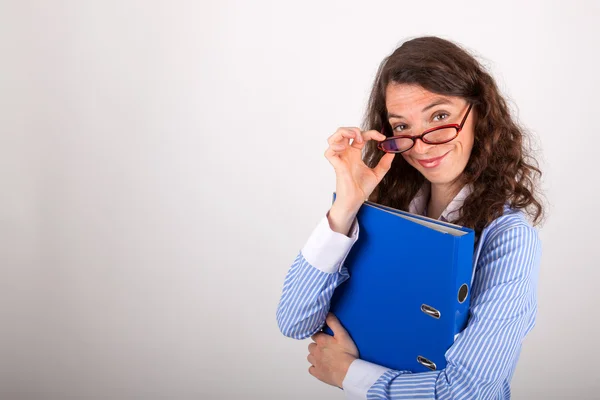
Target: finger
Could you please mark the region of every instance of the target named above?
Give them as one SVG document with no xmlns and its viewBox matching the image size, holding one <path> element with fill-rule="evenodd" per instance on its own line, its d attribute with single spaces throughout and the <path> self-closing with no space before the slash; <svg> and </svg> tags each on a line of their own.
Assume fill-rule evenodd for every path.
<svg viewBox="0 0 600 400">
<path fill-rule="evenodd" d="M 361 132 L 360 128 L 354 127 L 349 127 L 345 129 L 347 129 L 352 132 L 356 135 L 356 141 L 359 143 L 365 142 L 362 136 L 362 130 Z"/>
<path fill-rule="evenodd" d="M 336 171 L 342 168 L 343 168 L 343 162 L 336 153 L 335 150 L 332 149 L 328 147 L 324 154 L 326 158 L 334 168 Z"/>
<path fill-rule="evenodd" d="M 395 153 L 386 153 L 380 160 L 376 167 L 372 169 L 374 170 L 373 171 L 379 181 L 383 178 L 383 177 L 389 170 L 390 169 L 395 156 Z"/>
<path fill-rule="evenodd" d="M 323 332 L 319 332 L 312 336 L 311 337 L 311 338 L 316 344 L 321 345 L 327 343 L 327 342 L 331 336 L 326 334 Z"/>
<path fill-rule="evenodd" d="M 316 358 L 311 354 L 310 353 L 307 357 L 307 361 L 312 365 L 314 366 L 316 363 Z"/>
<path fill-rule="evenodd" d="M 331 149 L 337 152 L 342 152 L 346 149 L 347 145 L 343 144 L 340 144 L 334 143 L 330 145 L 330 147 Z"/>
<path fill-rule="evenodd" d="M 312 354 L 315 350 L 317 348 L 317 344 L 313 342 L 314 343 L 310 343 L 308 347 L 309 353 L 311 353 Z"/>
<path fill-rule="evenodd" d="M 380 141 L 386 139 L 387 137 L 380 132 L 376 130 L 370 130 L 362 133 L 363 137 L 365 141 L 369 140 L 373 140 Z"/>
<path fill-rule="evenodd" d="M 368 131 L 362 132 L 362 138 L 363 138 L 362 142 L 358 143 L 359 142 L 353 142 L 352 147 L 355 147 L 360 149 L 370 140 L 382 141 L 382 140 L 386 139 L 386 136 L 375 130 L 370 130 Z"/>
<path fill-rule="evenodd" d="M 331 137 L 331 139 L 327 142 L 331 145 L 335 144 L 348 145 L 350 140 L 351 139 L 355 138 L 355 134 L 351 132 L 349 132 L 343 131 Z"/>
<path fill-rule="evenodd" d="M 309 374 L 310 374 L 315 377 L 316 377 L 316 367 L 313 365 L 311 365 L 308 370 Z"/>
<path fill-rule="evenodd" d="M 322 332 L 319 332 L 315 333 L 315 334 L 311 336 L 311 339 L 315 342 L 317 342 L 318 339 L 324 335 L 324 333 Z"/>
<path fill-rule="evenodd" d="M 350 139 L 356 138 L 357 134 L 355 131 L 349 128 L 339 128 L 334 134 L 330 136 L 327 140 L 328 144 L 338 143 L 342 143 L 348 144 Z"/>
<path fill-rule="evenodd" d="M 347 332 L 346 330 L 342 325 L 337 317 L 332 313 L 328 313 L 326 320 L 327 325 L 330 327 L 334 334 L 334 337 L 339 338 L 337 339 L 347 336 Z"/>
</svg>

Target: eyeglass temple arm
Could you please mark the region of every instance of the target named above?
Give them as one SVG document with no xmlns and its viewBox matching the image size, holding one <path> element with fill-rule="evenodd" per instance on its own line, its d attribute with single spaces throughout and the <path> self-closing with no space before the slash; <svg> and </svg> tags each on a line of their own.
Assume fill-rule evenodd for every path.
<svg viewBox="0 0 600 400">
<path fill-rule="evenodd" d="M 462 130 L 462 128 L 468 116 L 473 104 L 471 102 L 465 114 L 465 115 L 462 120 L 460 126 Z"/>
</svg>

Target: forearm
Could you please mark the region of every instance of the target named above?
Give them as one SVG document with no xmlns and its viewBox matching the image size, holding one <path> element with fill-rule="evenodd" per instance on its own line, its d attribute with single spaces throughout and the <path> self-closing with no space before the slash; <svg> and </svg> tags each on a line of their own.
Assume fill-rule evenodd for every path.
<svg viewBox="0 0 600 400">
<path fill-rule="evenodd" d="M 332 230 L 326 215 L 321 220 L 294 261 L 286 276 L 280 301 L 277 310 L 276 316 L 280 330 L 286 336 L 298 339 L 305 339 L 320 330 L 324 324 L 334 290 L 350 276 L 343 263 L 352 246 L 358 238 L 358 224 L 356 220 L 350 229 L 350 237 Z"/>
<path fill-rule="evenodd" d="M 300 252 L 287 274 L 280 302 L 277 311 L 277 319 L 280 330 L 286 336 L 297 339 L 305 339 L 317 332 L 323 327 L 332 295 L 336 287 L 348 277 L 347 273 L 341 272 L 326 273 L 318 269 L 309 263 Z"/>
</svg>

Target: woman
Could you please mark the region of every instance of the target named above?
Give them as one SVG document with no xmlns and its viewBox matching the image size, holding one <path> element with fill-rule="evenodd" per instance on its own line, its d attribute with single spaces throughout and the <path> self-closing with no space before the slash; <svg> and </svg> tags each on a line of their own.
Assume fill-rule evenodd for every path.
<svg viewBox="0 0 600 400">
<path fill-rule="evenodd" d="M 312 338 L 314 342 L 308 346 L 309 373 L 324 382 L 343 388 L 348 398 L 367 399 L 487 399 L 510 398 L 510 383 L 519 355 L 523 339 L 534 326 L 537 307 L 536 292 L 541 246 L 535 227 L 543 217 L 542 205 L 537 196 L 537 180 L 542 174 L 524 148 L 525 133 L 514 121 L 494 81 L 471 55 L 454 43 L 435 37 L 422 37 L 405 42 L 381 63 L 373 86 L 365 119 L 365 131 L 352 127 L 338 129 L 328 140 L 329 146 L 324 154 L 336 172 L 336 200 L 313 232 L 288 271 L 277 311 L 278 324 L 283 334 L 296 339 Z M 393 370 L 359 359 L 356 346 L 334 315 L 328 312 L 332 292 L 350 276 L 343 263 L 359 233 L 358 210 L 365 199 L 396 208 L 473 228 L 476 234 L 474 265 L 475 271 L 468 324 L 446 354 L 447 366 L 443 370 L 420 373 Z M 335 332 L 333 337 L 319 331 L 325 323 Z M 434 129 L 446 124 L 459 124 L 459 129 Z"/>
</svg>

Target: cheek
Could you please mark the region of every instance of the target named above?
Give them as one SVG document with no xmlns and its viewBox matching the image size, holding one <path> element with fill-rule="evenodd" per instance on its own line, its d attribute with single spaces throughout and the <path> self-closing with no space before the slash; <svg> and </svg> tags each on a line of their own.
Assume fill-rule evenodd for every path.
<svg viewBox="0 0 600 400">
<path fill-rule="evenodd" d="M 417 163 L 411 159 L 410 155 L 406 154 L 411 152 L 409 151 L 410 152 L 401 153 L 401 155 L 408 164 L 414 166 L 412 167 L 416 167 L 417 165 Z"/>
<path fill-rule="evenodd" d="M 464 148 L 464 151 L 469 152 L 470 152 L 473 146 L 474 142 L 474 132 L 470 131 L 464 132 L 467 133 L 462 139 L 462 143 Z"/>
<path fill-rule="evenodd" d="M 463 141 L 462 143 L 457 143 L 457 145 L 454 149 L 454 151 L 450 154 L 454 153 L 454 157 L 455 157 L 454 161 L 458 164 L 462 164 L 464 160 L 464 159 L 468 159 L 469 155 L 469 150 Z"/>
<path fill-rule="evenodd" d="M 469 159 L 473 146 L 473 137 L 469 137 L 462 141 L 461 145 L 462 157 Z"/>
</svg>

